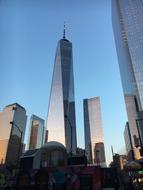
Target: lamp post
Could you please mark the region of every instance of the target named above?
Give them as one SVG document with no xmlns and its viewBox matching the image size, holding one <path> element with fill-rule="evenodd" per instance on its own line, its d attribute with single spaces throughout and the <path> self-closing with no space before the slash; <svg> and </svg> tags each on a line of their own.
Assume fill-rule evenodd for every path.
<svg viewBox="0 0 143 190">
<path fill-rule="evenodd" d="M 139 123 L 138 122 L 142 121 L 143 123 L 143 119 L 136 119 L 136 124 L 139 137 L 140 145 L 141 149 L 141 153 L 143 157 L 143 145 L 140 133 L 139 127 Z"/>
<path fill-rule="evenodd" d="M 19 126 L 12 121 L 11 120 L 10 124 L 16 127 L 20 133 L 20 144 L 18 152 L 18 159 L 19 159 L 22 146 L 21 147 L 22 143 L 22 139 L 23 131 L 20 130 Z"/>
<path fill-rule="evenodd" d="M 72 132 L 72 126 L 70 121 L 67 115 L 64 115 L 65 119 L 68 121 L 71 131 L 71 145 L 70 150 L 71 148 L 70 152 L 70 156 L 71 160 L 70 164 L 72 165 L 72 139 L 73 133 L 72 135 L 73 130 Z"/>
</svg>

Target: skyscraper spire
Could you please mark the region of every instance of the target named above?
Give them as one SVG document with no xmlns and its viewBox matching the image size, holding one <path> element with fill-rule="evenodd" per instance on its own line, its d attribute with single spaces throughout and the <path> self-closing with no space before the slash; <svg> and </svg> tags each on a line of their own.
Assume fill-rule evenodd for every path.
<svg viewBox="0 0 143 190">
<path fill-rule="evenodd" d="M 65 34 L 66 30 L 66 26 L 64 21 L 64 26 L 63 35 L 63 39 L 66 39 Z"/>
</svg>

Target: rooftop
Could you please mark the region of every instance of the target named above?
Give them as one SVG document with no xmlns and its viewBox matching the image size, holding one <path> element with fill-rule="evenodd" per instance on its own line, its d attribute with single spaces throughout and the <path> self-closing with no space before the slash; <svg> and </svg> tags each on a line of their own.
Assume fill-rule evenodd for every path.
<svg viewBox="0 0 143 190">
<path fill-rule="evenodd" d="M 25 110 L 26 111 L 24 107 L 17 103 L 12 103 L 14 104 L 10 104 L 5 107 L 7 107 L 14 106 L 19 107 Z"/>
</svg>

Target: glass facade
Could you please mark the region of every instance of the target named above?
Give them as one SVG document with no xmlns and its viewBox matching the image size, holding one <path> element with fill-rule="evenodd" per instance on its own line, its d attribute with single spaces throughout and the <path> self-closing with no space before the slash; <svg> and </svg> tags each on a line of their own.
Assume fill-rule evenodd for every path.
<svg viewBox="0 0 143 190">
<path fill-rule="evenodd" d="M 126 148 L 128 154 L 127 155 L 128 160 L 133 160 L 134 158 L 133 147 L 132 143 L 130 129 L 128 121 L 125 126 L 124 135 L 125 142 Z"/>
<path fill-rule="evenodd" d="M 132 145 L 129 146 L 132 147 L 133 147 L 134 157 L 136 159 L 137 159 L 141 158 L 140 153 L 139 147 L 136 147 L 135 137 L 136 138 L 140 137 L 138 135 L 138 131 L 136 126 L 137 112 L 134 98 L 136 98 L 132 95 L 125 95 L 125 99 L 127 112 L 129 127 L 131 136 L 131 141 Z M 129 154 L 129 149 L 127 149 L 127 154 Z"/>
<path fill-rule="evenodd" d="M 72 44 L 66 39 L 61 39 L 58 43 L 57 49 L 56 51 L 55 62 L 52 81 L 50 99 L 49 106 L 47 123 L 48 137 L 48 141 L 52 141 L 54 140 L 59 142 L 66 146 L 68 152 L 70 152 L 72 148 L 72 152 L 76 152 L 77 143 L 76 140 L 76 126 L 75 111 L 74 90 L 73 68 L 72 53 Z M 72 142 L 72 146 L 71 145 L 71 140 Z"/>
<path fill-rule="evenodd" d="M 143 108 L 143 52 L 143 0 L 125 0 L 127 1 L 121 0 L 112 0 L 113 22 L 113 26 L 114 32 L 117 51 L 121 76 L 124 93 L 125 94 L 132 94 L 136 96 L 139 108 L 141 111 Z"/>
<path fill-rule="evenodd" d="M 0 156 L 0 162 L 9 165 L 13 165 L 17 164 L 18 161 L 23 148 L 25 131 L 27 118 L 25 109 L 21 106 L 19 104 L 15 103 L 7 106 L 4 108 L 3 112 L 0 113 Z M 14 123 L 9 123 L 12 122 Z"/>
<path fill-rule="evenodd" d="M 102 126 L 101 112 L 100 105 L 100 101 L 99 97 L 95 97 L 95 98 L 88 99 L 84 99 L 84 103 L 83 101 L 84 107 L 84 121 L 85 139 L 85 148 L 88 160 L 89 163 L 93 163 L 96 164 L 100 163 L 101 164 L 105 164 L 105 157 L 104 144 Z"/>
<path fill-rule="evenodd" d="M 43 145 L 44 141 L 44 120 L 40 118 L 35 115 L 32 115 L 30 121 L 30 126 L 31 130 L 30 137 L 29 145 L 29 149 L 35 149 L 39 148 Z"/>
<path fill-rule="evenodd" d="M 143 0 L 135 0 L 137 1 L 131 0 L 112 0 L 112 17 L 114 34 L 117 52 L 120 71 L 125 101 L 127 112 L 130 131 L 131 135 L 131 139 L 133 147 L 134 157 L 136 159 L 140 158 L 139 150 L 135 146 L 134 135 L 138 138 L 137 125 L 136 127 L 137 112 L 143 110 L 143 52 Z M 127 150 L 127 154 L 130 152 Z"/>
<path fill-rule="evenodd" d="M 140 135 L 140 139 L 143 147 L 143 111 L 139 111 L 141 112 L 138 112 L 137 119 L 136 123 L 137 121 L 137 124 L 138 130 Z"/>
</svg>

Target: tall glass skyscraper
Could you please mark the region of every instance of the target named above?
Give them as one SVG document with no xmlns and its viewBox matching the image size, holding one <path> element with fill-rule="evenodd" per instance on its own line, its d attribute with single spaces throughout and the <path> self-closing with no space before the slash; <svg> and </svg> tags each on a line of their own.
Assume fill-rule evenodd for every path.
<svg viewBox="0 0 143 190">
<path fill-rule="evenodd" d="M 95 97 L 95 98 L 88 99 L 84 99 L 83 103 L 84 109 L 84 124 L 85 142 L 85 148 L 87 156 L 88 162 L 88 163 L 97 164 L 97 165 L 99 164 L 104 166 L 106 161 L 105 160 L 104 142 L 103 138 L 102 123 L 101 113 L 100 104 L 100 99 L 99 97 Z"/>
<path fill-rule="evenodd" d="M 136 135 L 138 138 L 138 133 L 136 129 L 136 124 L 135 120 L 137 119 L 137 112 L 143 110 L 143 0 L 112 0 L 112 16 L 113 26 L 117 52 L 120 71 L 123 89 L 127 111 L 129 127 L 130 127 L 131 136 L 135 159 L 141 158 L 140 157 L 137 150 L 135 147 L 135 143 L 132 136 Z M 132 107 L 133 112 L 128 108 Z M 129 116 L 134 115 L 134 118 Z"/>
<path fill-rule="evenodd" d="M 112 8 L 113 14 L 112 12 L 113 26 L 114 32 L 117 51 L 121 76 L 123 88 L 125 94 L 130 94 L 135 95 L 137 100 L 139 109 L 142 110 L 143 108 L 143 52 L 143 0 L 112 0 Z"/>
<path fill-rule="evenodd" d="M 52 141 L 54 140 L 59 142 L 66 146 L 68 152 L 69 152 L 73 151 L 71 152 L 76 152 L 77 143 L 76 136 L 76 126 L 75 111 L 74 90 L 73 64 L 72 53 L 72 43 L 68 40 L 65 37 L 65 29 L 64 32 L 63 39 L 59 40 L 57 47 L 55 59 L 55 63 L 54 68 L 52 81 L 50 99 L 49 106 L 47 123 L 48 137 L 48 141 Z"/>
<path fill-rule="evenodd" d="M 29 149 L 32 149 L 41 148 L 42 144 L 43 146 L 44 140 L 44 120 L 41 118 L 35 115 L 32 115 L 30 119 L 30 126 L 31 130 L 29 144 Z"/>
</svg>

